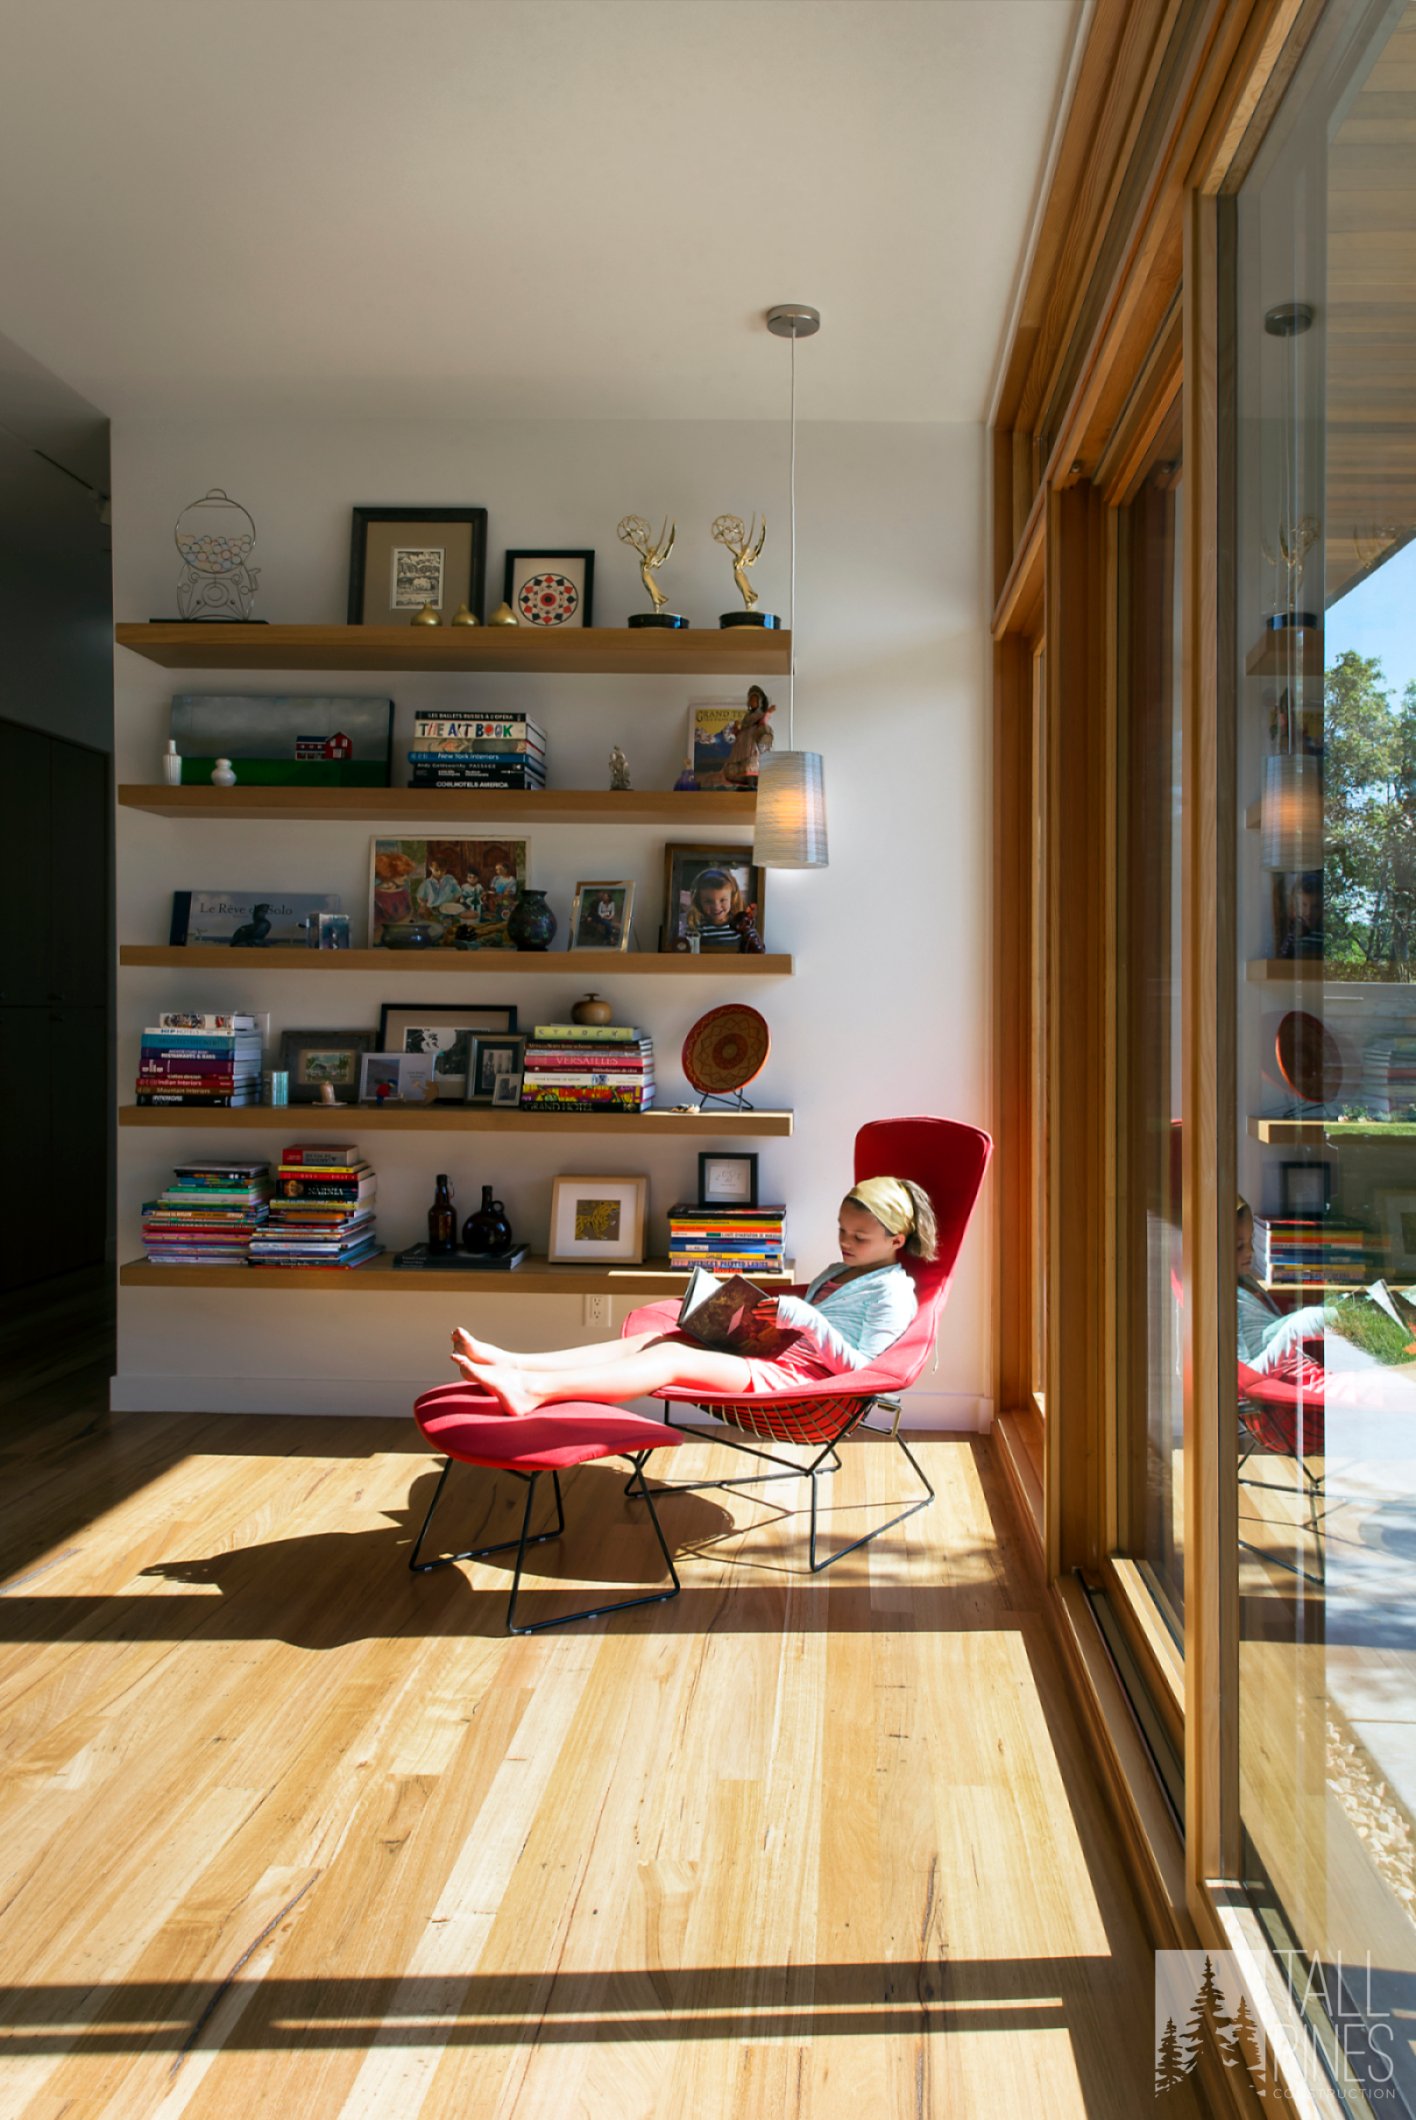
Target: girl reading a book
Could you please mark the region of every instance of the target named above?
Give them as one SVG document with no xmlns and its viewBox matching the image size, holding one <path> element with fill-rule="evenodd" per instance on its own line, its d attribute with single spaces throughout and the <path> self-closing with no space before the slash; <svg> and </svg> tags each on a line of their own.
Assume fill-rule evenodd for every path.
<svg viewBox="0 0 1416 2120">
<path fill-rule="evenodd" d="M 616 1405 L 672 1386 L 726 1399 L 780 1393 L 809 1382 L 866 1368 L 904 1333 L 917 1309 L 912 1280 L 900 1263 L 901 1253 L 932 1260 L 937 1248 L 935 1217 L 927 1194 L 910 1180 L 880 1177 L 863 1180 L 846 1195 L 838 1214 L 839 1261 L 820 1273 L 802 1296 L 769 1297 L 753 1311 L 753 1324 L 761 1331 L 779 1328 L 783 1345 L 773 1357 L 740 1354 L 700 1344 L 683 1331 L 645 1333 L 613 1341 L 540 1353 L 516 1353 L 476 1339 L 460 1328 L 453 1332 L 452 1359 L 478 1394 L 495 1397 L 509 1416 L 529 1415 L 552 1401 L 586 1400 Z"/>
<path fill-rule="evenodd" d="M 1322 1341 L 1329 1320 L 1323 1305 L 1310 1305 L 1285 1313 L 1253 1275 L 1254 1229 L 1252 1209 L 1241 1195 L 1237 1201 L 1237 1335 L 1239 1359 L 1255 1371 L 1293 1381 L 1294 1364 L 1313 1358 L 1313 1343 Z"/>
</svg>

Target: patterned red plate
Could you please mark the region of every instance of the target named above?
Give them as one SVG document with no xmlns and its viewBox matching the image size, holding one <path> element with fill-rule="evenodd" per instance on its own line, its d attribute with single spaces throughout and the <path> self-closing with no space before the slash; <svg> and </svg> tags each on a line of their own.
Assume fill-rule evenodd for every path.
<svg viewBox="0 0 1416 2120">
<path fill-rule="evenodd" d="M 1321 1019 L 1302 1011 L 1292 1011 L 1281 1020 L 1276 1037 L 1276 1060 L 1282 1080 L 1295 1096 L 1308 1103 L 1329 1103 L 1335 1100 L 1343 1084 L 1344 1072 L 1339 1046 Z"/>
<path fill-rule="evenodd" d="M 727 1004 L 709 1011 L 690 1030 L 682 1050 L 682 1068 L 687 1080 L 700 1094 L 719 1095 L 738 1090 L 756 1078 L 766 1063 L 771 1048 L 768 1024 L 758 1011 L 744 1004 Z"/>
</svg>

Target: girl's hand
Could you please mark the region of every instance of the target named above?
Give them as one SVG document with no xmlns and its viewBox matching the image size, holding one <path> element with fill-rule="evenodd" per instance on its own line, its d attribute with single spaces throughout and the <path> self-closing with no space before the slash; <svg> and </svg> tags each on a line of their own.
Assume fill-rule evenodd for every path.
<svg viewBox="0 0 1416 2120">
<path fill-rule="evenodd" d="M 752 1307 L 751 1316 L 754 1325 L 760 1332 L 776 1329 L 778 1321 L 778 1299 L 774 1296 L 763 1298 Z"/>
</svg>

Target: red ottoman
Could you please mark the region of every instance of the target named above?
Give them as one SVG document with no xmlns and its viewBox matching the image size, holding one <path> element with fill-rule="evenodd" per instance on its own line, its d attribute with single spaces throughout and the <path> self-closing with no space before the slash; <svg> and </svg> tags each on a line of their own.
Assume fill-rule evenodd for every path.
<svg viewBox="0 0 1416 2120">
<path fill-rule="evenodd" d="M 446 1459 L 409 1562 L 410 1571 L 421 1573 L 516 1548 L 517 1555 L 506 1619 L 508 1633 L 523 1634 L 675 1597 L 681 1588 L 642 1469 L 650 1451 L 680 1444 L 678 1430 L 622 1408 L 587 1402 L 556 1403 L 522 1419 L 505 1416 L 496 1400 L 477 1394 L 463 1382 L 426 1391 L 415 1403 L 414 1415 L 427 1442 Z M 615 1455 L 629 1458 L 633 1469 L 625 1494 L 645 1503 L 673 1587 L 531 1624 L 516 1625 L 515 1614 L 526 1548 L 560 1536 L 565 1528 L 559 1473 L 564 1469 Z M 419 1556 L 454 1461 L 510 1473 L 527 1483 L 526 1503 L 519 1537 L 482 1549 L 470 1549 L 424 1562 Z M 550 1530 L 529 1534 L 537 1480 L 549 1471 L 556 1499 L 556 1523 Z"/>
</svg>

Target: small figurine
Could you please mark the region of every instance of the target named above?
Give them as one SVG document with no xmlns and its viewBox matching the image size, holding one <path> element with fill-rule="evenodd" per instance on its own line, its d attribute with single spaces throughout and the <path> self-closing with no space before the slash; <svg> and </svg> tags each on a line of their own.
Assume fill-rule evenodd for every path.
<svg viewBox="0 0 1416 2120">
<path fill-rule="evenodd" d="M 685 628 L 687 622 L 682 616 L 665 610 L 667 598 L 654 577 L 672 553 L 676 537 L 676 525 L 671 525 L 666 516 L 656 539 L 649 521 L 637 515 L 628 515 L 617 526 L 617 536 L 639 554 L 641 579 L 651 602 L 651 612 L 631 614 L 628 622 L 631 627 Z"/>
<path fill-rule="evenodd" d="M 756 925 L 757 905 L 752 903 L 730 918 L 729 924 L 739 936 L 738 954 L 765 954 L 765 944 L 761 938 Z"/>
<path fill-rule="evenodd" d="M 334 1084 L 328 1080 L 320 1084 L 320 1102 L 326 1105 L 335 1105 L 338 1101 L 337 1093 Z"/>
<path fill-rule="evenodd" d="M 502 601 L 488 623 L 495 626 L 516 626 L 520 624 L 519 618 L 508 602 Z"/>
<path fill-rule="evenodd" d="M 749 689 L 747 708 L 738 726 L 732 750 L 725 764 L 724 777 L 727 785 L 741 788 L 753 785 L 759 776 L 761 753 L 772 749 L 775 741 L 769 718 L 776 711 L 759 685 Z"/>
<path fill-rule="evenodd" d="M 479 624 L 479 620 L 471 610 L 469 605 L 464 601 L 454 614 L 450 622 L 452 626 L 469 627 L 474 627 Z"/>
<path fill-rule="evenodd" d="M 409 622 L 411 626 L 432 627 L 440 627 L 442 623 L 441 615 L 437 607 L 430 603 L 425 603 L 412 617 Z"/>
<path fill-rule="evenodd" d="M 273 925 L 268 917 L 270 906 L 268 902 L 253 905 L 251 920 L 236 929 L 231 938 L 230 947 L 256 948 L 266 946 Z"/>
<path fill-rule="evenodd" d="M 696 792 L 699 788 L 699 783 L 691 754 L 686 758 L 682 769 L 673 786 L 673 792 Z"/>
<path fill-rule="evenodd" d="M 620 746 L 616 744 L 612 749 L 609 759 L 610 779 L 610 787 L 612 791 L 631 791 L 632 785 L 627 757 Z"/>
</svg>

